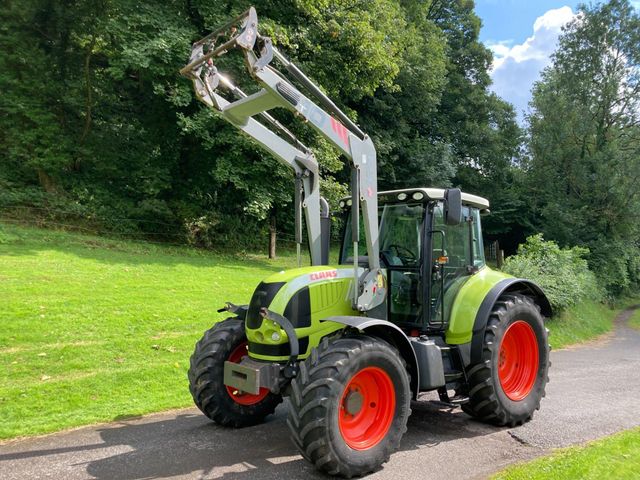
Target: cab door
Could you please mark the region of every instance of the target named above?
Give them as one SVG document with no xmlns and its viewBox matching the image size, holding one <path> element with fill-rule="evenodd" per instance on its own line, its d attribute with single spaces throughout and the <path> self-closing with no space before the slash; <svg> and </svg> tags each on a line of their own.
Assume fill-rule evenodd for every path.
<svg viewBox="0 0 640 480">
<path fill-rule="evenodd" d="M 423 311 L 422 272 L 421 266 L 423 261 L 422 251 L 426 206 L 422 203 L 390 204 L 383 206 L 380 221 L 380 249 L 382 262 L 387 271 L 388 293 L 388 320 L 398 325 L 413 326 L 422 322 Z"/>
<path fill-rule="evenodd" d="M 478 209 L 467 206 L 462 206 L 463 222 L 457 225 L 446 225 L 444 218 L 442 202 L 437 202 L 434 206 L 433 210 L 430 235 L 430 278 L 428 327 L 439 330 L 446 328 L 453 302 L 460 288 L 476 270 L 484 265 L 484 259 L 480 223 L 480 217 Z"/>
</svg>

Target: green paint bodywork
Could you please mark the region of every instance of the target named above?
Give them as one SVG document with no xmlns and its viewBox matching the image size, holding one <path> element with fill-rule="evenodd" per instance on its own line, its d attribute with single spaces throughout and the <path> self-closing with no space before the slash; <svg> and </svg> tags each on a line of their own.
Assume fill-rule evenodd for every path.
<svg viewBox="0 0 640 480">
<path fill-rule="evenodd" d="M 296 329 L 297 338 L 309 337 L 309 345 L 306 351 L 301 351 L 298 358 L 307 358 L 312 348 L 318 345 L 323 337 L 344 327 L 344 325 L 333 322 L 320 322 L 325 318 L 337 315 L 361 315 L 358 311 L 352 309 L 351 292 L 353 277 L 353 269 L 343 266 L 317 266 L 300 268 L 279 272 L 265 279 L 264 283 L 286 282 L 284 286 L 279 290 L 268 307 L 271 311 L 283 315 L 288 302 L 296 292 L 305 287 L 309 286 L 309 292 L 311 312 L 311 326 Z M 288 344 L 288 338 L 285 332 L 271 320 L 264 320 L 258 329 L 246 329 L 247 338 L 251 342 L 271 345 Z M 257 359 L 273 361 L 287 361 L 287 356 L 279 357 L 267 356 L 248 351 L 250 356 Z M 325 275 L 336 273 L 336 278 L 320 278 Z M 276 340 L 272 337 L 276 333 Z"/>
<path fill-rule="evenodd" d="M 496 271 L 484 266 L 475 274 L 465 278 L 464 284 L 460 287 L 451 304 L 449 319 L 449 325 L 445 335 L 445 341 L 449 344 L 462 344 L 470 342 L 472 338 L 472 331 L 476 316 L 482 302 L 494 285 L 506 278 L 511 278 L 511 276 L 502 272 Z M 445 294 L 445 304 L 449 303 L 448 302 Z"/>
<path fill-rule="evenodd" d="M 320 321 L 330 316 L 343 315 L 358 316 L 362 314 L 352 308 L 353 268 L 343 265 L 336 266 L 322 266 L 304 267 L 276 273 L 265 279 L 263 283 L 284 283 L 269 305 L 268 309 L 283 316 L 289 301 L 297 291 L 308 286 L 311 312 L 311 325 L 307 327 L 297 328 L 296 333 L 299 339 L 309 337 L 309 343 L 306 350 L 300 352 L 299 358 L 304 359 L 310 354 L 311 349 L 317 346 L 323 337 L 344 328 L 343 324 Z M 484 298 L 494 285 L 510 276 L 484 266 L 477 273 L 460 279 L 458 284 L 449 288 L 445 297 L 446 312 L 449 312 L 449 324 L 445 334 L 445 341 L 450 344 L 463 344 L 471 341 L 473 327 L 476 315 Z M 246 329 L 247 338 L 251 342 L 268 345 L 279 345 L 288 344 L 288 336 L 274 321 L 264 319 L 258 329 Z M 288 360 L 288 356 L 268 356 L 249 351 L 249 355 L 255 359 L 280 362 Z"/>
</svg>

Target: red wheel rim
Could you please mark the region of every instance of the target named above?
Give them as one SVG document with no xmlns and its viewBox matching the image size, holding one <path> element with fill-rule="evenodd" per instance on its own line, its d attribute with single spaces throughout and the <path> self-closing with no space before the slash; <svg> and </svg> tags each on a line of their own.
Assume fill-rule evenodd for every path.
<svg viewBox="0 0 640 480">
<path fill-rule="evenodd" d="M 225 386 L 230 397 L 238 404 L 247 406 L 256 404 L 263 400 L 269 393 L 269 389 L 265 388 L 260 388 L 259 394 L 255 395 L 243 392 L 235 388 L 229 386 Z M 247 355 L 248 349 L 248 343 L 245 341 L 238 345 L 231 353 L 228 358 L 228 361 L 235 363 L 239 363 L 242 358 Z"/>
<path fill-rule="evenodd" d="M 499 379 L 503 390 L 510 400 L 519 401 L 525 398 L 531 391 L 535 383 L 538 371 L 539 361 L 538 343 L 533 329 L 526 321 L 518 320 L 509 326 L 505 332 L 501 342 L 499 351 L 498 370 Z"/>
<path fill-rule="evenodd" d="M 388 374 L 383 370 L 377 367 L 367 367 L 360 371 L 350 379 L 341 397 L 338 422 L 341 435 L 348 446 L 355 450 L 366 450 L 376 445 L 385 437 L 391 426 L 394 416 L 396 402 L 394 385 Z"/>
</svg>

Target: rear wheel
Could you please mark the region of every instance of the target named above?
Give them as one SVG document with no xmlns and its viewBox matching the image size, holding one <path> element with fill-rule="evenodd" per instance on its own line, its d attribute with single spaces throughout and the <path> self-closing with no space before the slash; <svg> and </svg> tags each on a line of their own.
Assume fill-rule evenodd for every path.
<svg viewBox="0 0 640 480">
<path fill-rule="evenodd" d="M 244 329 L 244 322 L 234 317 L 216 324 L 208 330 L 197 344 L 191 357 L 188 375 L 191 394 L 197 407 L 210 419 L 223 426 L 242 427 L 260 423 L 267 415 L 271 414 L 282 400 L 281 396 L 272 393 L 263 387 L 257 395 L 246 393 L 225 385 L 223 381 L 224 373 L 224 362 L 229 361 L 237 363 L 247 354 L 247 341 Z"/>
<path fill-rule="evenodd" d="M 481 362 L 469 368 L 467 373 L 469 385 L 469 402 L 463 405 L 463 411 L 481 420 L 498 425 L 518 426 L 531 419 L 535 410 L 539 409 L 548 379 L 549 355 L 548 335 L 538 308 L 529 297 L 514 294 L 501 296 L 490 315 L 484 335 L 484 342 Z"/>
<path fill-rule="evenodd" d="M 382 340 L 363 335 L 335 339 L 330 342 L 325 339 L 300 366 L 300 374 L 292 381 L 291 406 L 288 423 L 294 442 L 304 457 L 313 463 L 319 470 L 334 475 L 349 477 L 363 475 L 379 468 L 399 446 L 410 412 L 410 394 L 408 373 L 398 351 Z"/>
</svg>

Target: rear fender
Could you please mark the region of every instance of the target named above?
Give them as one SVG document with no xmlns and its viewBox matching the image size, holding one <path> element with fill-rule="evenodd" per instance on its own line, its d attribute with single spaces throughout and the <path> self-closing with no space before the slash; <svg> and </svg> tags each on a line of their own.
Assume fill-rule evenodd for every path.
<svg viewBox="0 0 640 480">
<path fill-rule="evenodd" d="M 419 391 L 419 369 L 416 355 L 409 339 L 401 329 L 394 324 L 384 320 L 366 317 L 350 316 L 331 316 L 322 321 L 330 321 L 354 328 L 381 339 L 393 345 L 398 351 L 407 364 L 410 375 L 410 387 L 415 400 Z"/>
<path fill-rule="evenodd" d="M 484 340 L 484 334 L 489 317 L 494 307 L 496 302 L 501 295 L 508 293 L 518 293 L 531 297 L 539 308 L 542 315 L 548 318 L 552 316 L 552 308 L 548 299 L 540 287 L 533 282 L 525 279 L 513 278 L 506 278 L 495 284 L 485 297 L 480 306 L 475 318 L 473 329 L 471 345 L 471 364 L 480 363 Z"/>
</svg>

